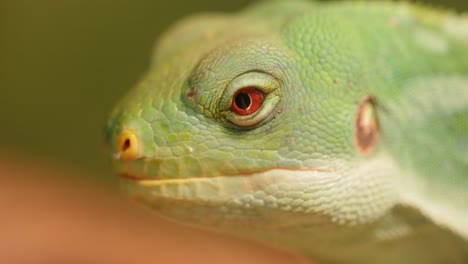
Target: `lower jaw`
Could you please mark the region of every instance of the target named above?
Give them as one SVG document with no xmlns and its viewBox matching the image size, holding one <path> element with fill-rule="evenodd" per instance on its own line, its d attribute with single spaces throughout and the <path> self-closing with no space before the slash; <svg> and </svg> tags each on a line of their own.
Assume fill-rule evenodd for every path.
<svg viewBox="0 0 468 264">
<path fill-rule="evenodd" d="M 122 179 L 123 184 L 128 188 L 132 195 L 140 198 L 152 200 L 160 198 L 163 199 L 185 200 L 189 201 L 198 200 L 216 200 L 227 199 L 232 200 L 238 198 L 264 190 L 275 185 L 286 183 L 292 183 L 296 181 L 323 180 L 327 181 L 331 180 L 327 172 L 311 170 L 306 171 L 302 170 L 295 170 L 273 169 L 266 171 L 247 175 L 229 176 L 206 177 L 167 179 L 143 179 L 126 175 Z"/>
</svg>

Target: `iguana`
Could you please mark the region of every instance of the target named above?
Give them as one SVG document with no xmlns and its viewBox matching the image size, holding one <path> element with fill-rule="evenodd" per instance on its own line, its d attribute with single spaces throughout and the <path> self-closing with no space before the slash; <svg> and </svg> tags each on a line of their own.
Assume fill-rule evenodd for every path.
<svg viewBox="0 0 468 264">
<path fill-rule="evenodd" d="M 123 187 L 132 197 L 155 209 L 161 214 L 183 222 L 247 236 L 298 250 L 318 263 L 468 263 L 468 17 L 406 3 L 380 2 L 337 2 L 273 1 L 255 4 L 236 14 L 208 14 L 191 16 L 176 24 L 158 41 L 149 70 L 141 81 L 115 108 L 106 126 L 106 136 L 113 165 L 122 179 Z"/>
</svg>

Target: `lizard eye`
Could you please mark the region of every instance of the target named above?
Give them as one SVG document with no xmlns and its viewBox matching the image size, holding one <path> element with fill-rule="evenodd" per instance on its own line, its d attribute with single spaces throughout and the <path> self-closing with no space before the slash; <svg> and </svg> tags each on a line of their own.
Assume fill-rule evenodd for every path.
<svg viewBox="0 0 468 264">
<path fill-rule="evenodd" d="M 241 128 L 252 128 L 272 115 L 275 110 L 280 99 L 280 84 L 278 80 L 271 75 L 263 72 L 252 71 L 243 74 L 233 79 L 227 87 L 220 102 L 225 117 L 229 123 Z"/>
<path fill-rule="evenodd" d="M 254 87 L 246 87 L 238 90 L 234 95 L 231 106 L 230 110 L 239 115 L 244 116 L 249 115 L 254 113 L 262 106 L 264 99 L 264 93 L 260 90 Z"/>
</svg>

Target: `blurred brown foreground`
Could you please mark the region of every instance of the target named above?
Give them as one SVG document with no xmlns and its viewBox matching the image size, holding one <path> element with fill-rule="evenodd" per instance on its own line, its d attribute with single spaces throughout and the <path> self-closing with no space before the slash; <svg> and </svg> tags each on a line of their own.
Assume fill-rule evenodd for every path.
<svg viewBox="0 0 468 264">
<path fill-rule="evenodd" d="M 0 263 L 177 263 L 221 263 L 226 264 L 237 263 L 308 263 L 299 257 L 249 241 L 200 230 L 168 221 L 112 192 L 85 182 L 62 180 L 80 177 L 80 173 L 36 162 L 9 158 L 5 155 L 0 154 Z"/>
</svg>

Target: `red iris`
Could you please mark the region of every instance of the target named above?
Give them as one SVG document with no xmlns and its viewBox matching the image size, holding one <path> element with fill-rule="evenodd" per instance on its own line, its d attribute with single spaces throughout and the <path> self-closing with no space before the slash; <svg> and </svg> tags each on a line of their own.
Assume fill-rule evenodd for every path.
<svg viewBox="0 0 468 264">
<path fill-rule="evenodd" d="M 230 110 L 237 114 L 244 116 L 252 114 L 256 112 L 261 106 L 264 100 L 264 93 L 260 90 L 254 87 L 246 87 L 237 91 L 234 95 Z"/>
</svg>

